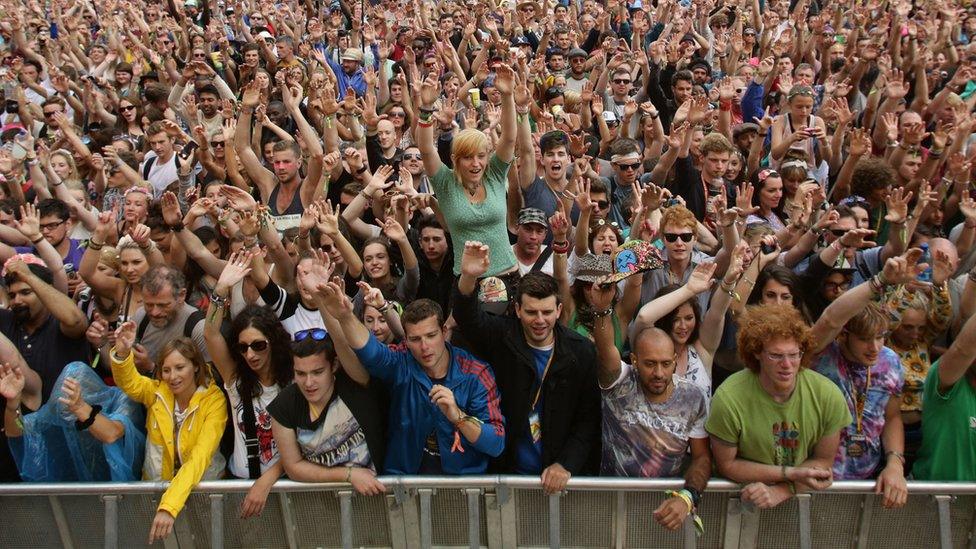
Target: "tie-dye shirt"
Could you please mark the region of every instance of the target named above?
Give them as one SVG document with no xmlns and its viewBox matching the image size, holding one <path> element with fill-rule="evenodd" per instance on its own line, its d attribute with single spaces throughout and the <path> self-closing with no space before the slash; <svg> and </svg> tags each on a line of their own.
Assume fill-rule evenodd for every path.
<svg viewBox="0 0 976 549">
<path fill-rule="evenodd" d="M 833 467 L 834 478 L 839 480 L 872 478 L 884 453 L 882 446 L 882 434 L 885 424 L 885 411 L 890 398 L 900 396 L 904 382 L 904 375 L 898 355 L 889 348 L 883 346 L 876 362 L 870 369 L 871 377 L 869 386 L 867 382 L 868 367 L 851 362 L 844 357 L 839 343 L 834 341 L 814 359 L 814 369 L 835 383 L 841 390 L 852 418 L 851 423 L 840 432 L 840 443 Z M 863 394 L 867 385 L 867 394 L 862 416 L 860 433 L 864 439 L 858 443 L 865 449 L 860 456 L 849 456 L 847 450 L 852 437 L 857 435 L 856 394 Z"/>
</svg>

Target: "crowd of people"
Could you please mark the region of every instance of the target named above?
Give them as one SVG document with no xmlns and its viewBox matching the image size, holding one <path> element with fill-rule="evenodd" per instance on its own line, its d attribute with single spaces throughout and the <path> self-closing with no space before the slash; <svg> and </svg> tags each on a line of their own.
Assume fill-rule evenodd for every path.
<svg viewBox="0 0 976 549">
<path fill-rule="evenodd" d="M 909 480 L 976 481 L 976 197 L 972 196 L 976 153 L 976 9 L 957 2 L 781 0 L 461 0 L 281 1 L 257 0 L 79 1 L 0 0 L 0 73 L 5 103 L 0 125 L 0 256 L 5 289 L 0 317 L 0 482 L 169 481 L 148 533 L 150 541 L 165 538 L 199 480 L 253 479 L 240 511 L 243 518 L 259 515 L 276 480 L 349 483 L 363 496 L 384 493 L 381 475 L 519 474 L 539 477 L 547 494 L 562 491 L 573 476 L 684 477 L 684 489 L 668 493 L 653 518 L 672 531 L 695 517 L 701 496 L 713 475 L 742 484 L 742 500 L 767 508 L 843 479 L 874 479 L 885 508 L 905 505 Z"/>
</svg>

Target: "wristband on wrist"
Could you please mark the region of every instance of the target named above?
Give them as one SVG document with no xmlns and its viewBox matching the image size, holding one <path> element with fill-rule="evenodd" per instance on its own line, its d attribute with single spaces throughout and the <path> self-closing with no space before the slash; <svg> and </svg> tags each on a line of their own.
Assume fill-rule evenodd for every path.
<svg viewBox="0 0 976 549">
<path fill-rule="evenodd" d="M 91 406 L 91 411 L 89 417 L 84 421 L 75 421 L 75 427 L 77 431 L 82 431 L 87 429 L 95 422 L 96 416 L 100 413 L 102 409 L 101 405 L 96 404 Z"/>
<path fill-rule="evenodd" d="M 44 239 L 43 235 L 39 235 L 36 239 L 32 239 L 31 242 L 32 244 L 36 246 L 40 241 Z"/>
</svg>

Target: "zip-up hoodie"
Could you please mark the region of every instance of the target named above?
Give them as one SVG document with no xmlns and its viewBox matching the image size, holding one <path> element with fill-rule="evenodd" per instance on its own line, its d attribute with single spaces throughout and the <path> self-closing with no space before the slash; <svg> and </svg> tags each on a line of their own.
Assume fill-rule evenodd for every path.
<svg viewBox="0 0 976 549">
<path fill-rule="evenodd" d="M 172 481 L 163 495 L 158 509 L 166 511 L 175 518 L 182 509 L 193 487 L 203 478 L 218 478 L 225 465 L 222 455 L 218 451 L 227 418 L 225 396 L 212 380 L 203 390 L 198 389 L 192 397 L 186 411 L 187 415 L 178 433 L 174 436 L 175 420 L 175 397 L 167 384 L 144 376 L 136 371 L 133 353 L 121 360 L 112 352 L 112 374 L 116 384 L 132 399 L 146 406 L 147 452 L 143 470 L 143 479 Z M 174 473 L 177 450 L 181 467 Z"/>
</svg>

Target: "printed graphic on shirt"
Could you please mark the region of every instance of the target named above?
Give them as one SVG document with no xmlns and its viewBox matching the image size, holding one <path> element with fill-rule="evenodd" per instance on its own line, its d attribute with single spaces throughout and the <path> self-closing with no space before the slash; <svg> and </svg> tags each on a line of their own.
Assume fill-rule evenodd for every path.
<svg viewBox="0 0 976 549">
<path fill-rule="evenodd" d="M 255 417 L 257 425 L 256 434 L 259 444 L 259 458 L 262 464 L 267 464 L 278 454 L 277 447 L 271 430 L 272 417 L 265 408 L 259 406 L 257 402 L 253 402 L 254 407 Z M 243 403 L 239 400 L 235 407 L 235 421 L 241 433 L 246 433 L 243 420 Z"/>
<path fill-rule="evenodd" d="M 347 406 L 341 399 L 337 399 L 330 407 L 325 418 L 315 430 L 296 428 L 297 438 L 304 458 L 313 463 L 328 467 L 352 465 L 363 467 L 373 468 L 364 432 Z"/>
<path fill-rule="evenodd" d="M 775 459 L 775 464 L 792 466 L 796 464 L 796 451 L 798 446 L 799 432 L 799 425 L 795 422 L 788 422 L 785 421 L 773 423 L 772 429 Z"/>
</svg>

